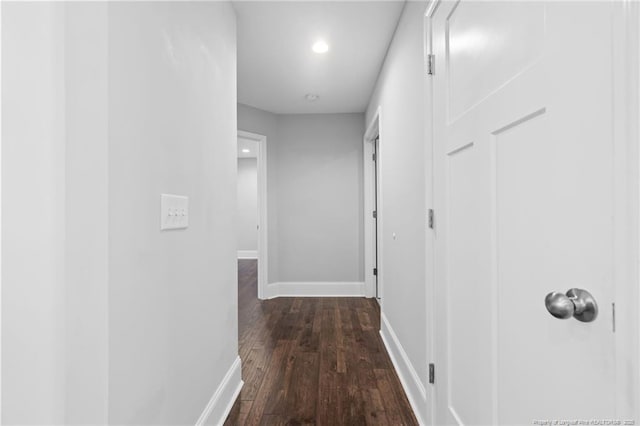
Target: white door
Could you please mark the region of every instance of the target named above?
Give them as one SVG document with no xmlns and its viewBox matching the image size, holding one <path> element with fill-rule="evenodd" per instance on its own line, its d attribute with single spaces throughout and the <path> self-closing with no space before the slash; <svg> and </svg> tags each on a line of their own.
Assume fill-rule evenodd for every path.
<svg viewBox="0 0 640 426">
<path fill-rule="evenodd" d="M 485 2 L 464 1 L 439 3 L 430 20 L 431 50 L 435 55 L 433 87 L 434 162 L 436 226 L 435 364 L 435 424 L 533 424 L 537 421 L 611 419 L 615 417 L 615 353 L 611 306 L 614 301 L 613 212 L 612 4 L 600 2 Z M 572 287 L 590 291 L 599 306 L 599 314 L 593 322 L 554 318 L 545 308 L 545 296 L 552 291 L 564 293 Z"/>
</svg>

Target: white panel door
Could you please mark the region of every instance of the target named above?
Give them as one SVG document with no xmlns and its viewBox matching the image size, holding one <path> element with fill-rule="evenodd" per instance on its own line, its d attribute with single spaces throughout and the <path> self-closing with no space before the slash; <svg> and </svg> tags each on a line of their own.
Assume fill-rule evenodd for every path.
<svg viewBox="0 0 640 426">
<path fill-rule="evenodd" d="M 436 424 L 533 424 L 537 421 L 611 419 L 615 417 L 615 359 L 611 305 L 614 300 L 613 216 L 612 13 L 612 4 L 601 2 L 458 2 L 440 2 L 430 20 L 431 50 L 436 56 L 433 80 L 434 164 L 436 221 L 436 293 L 435 298 Z M 551 291 L 565 292 L 571 288 L 587 289 L 595 298 L 601 311 L 593 322 L 554 318 L 547 310 L 544 297 Z"/>
</svg>

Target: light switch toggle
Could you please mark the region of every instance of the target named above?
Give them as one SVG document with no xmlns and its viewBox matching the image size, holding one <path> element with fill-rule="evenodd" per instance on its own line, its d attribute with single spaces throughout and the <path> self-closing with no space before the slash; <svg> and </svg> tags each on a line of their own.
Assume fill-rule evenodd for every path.
<svg viewBox="0 0 640 426">
<path fill-rule="evenodd" d="M 161 194 L 161 230 L 178 229 L 184 229 L 188 227 L 189 210 L 188 209 L 188 197 L 170 194 Z"/>
</svg>

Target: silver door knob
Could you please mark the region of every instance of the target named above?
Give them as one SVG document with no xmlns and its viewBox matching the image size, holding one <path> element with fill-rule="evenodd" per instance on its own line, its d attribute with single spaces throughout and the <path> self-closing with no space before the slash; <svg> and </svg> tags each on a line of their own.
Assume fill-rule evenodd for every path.
<svg viewBox="0 0 640 426">
<path fill-rule="evenodd" d="M 591 322 L 597 317 L 598 311 L 597 303 L 593 297 L 587 290 L 573 288 L 567 291 L 566 295 L 558 292 L 552 292 L 547 295 L 545 299 L 545 306 L 550 314 L 557 318 L 564 319 L 572 317 L 582 322 Z"/>
</svg>

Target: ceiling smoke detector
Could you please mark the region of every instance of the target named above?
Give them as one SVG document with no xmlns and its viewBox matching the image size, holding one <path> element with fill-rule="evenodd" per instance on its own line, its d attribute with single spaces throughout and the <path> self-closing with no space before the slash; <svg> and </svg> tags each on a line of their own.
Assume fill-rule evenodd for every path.
<svg viewBox="0 0 640 426">
<path fill-rule="evenodd" d="M 310 102 L 313 102 L 319 99 L 319 95 L 315 94 L 307 94 L 306 96 L 305 94 L 305 99 Z"/>
</svg>

